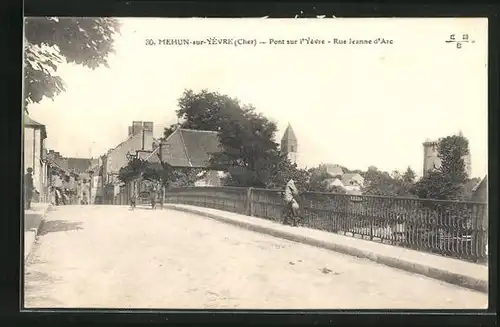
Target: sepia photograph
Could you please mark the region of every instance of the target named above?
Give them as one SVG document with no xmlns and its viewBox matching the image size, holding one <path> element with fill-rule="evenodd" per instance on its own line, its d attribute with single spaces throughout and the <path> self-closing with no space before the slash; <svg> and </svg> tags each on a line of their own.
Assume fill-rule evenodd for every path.
<svg viewBox="0 0 500 327">
<path fill-rule="evenodd" d="M 23 205 L 22 309 L 253 309 L 387 310 L 392 309 L 487 309 L 488 297 L 488 18 L 339 18 L 322 15 L 315 18 L 197 18 L 24 17 L 24 22 L 22 142 Z"/>
</svg>

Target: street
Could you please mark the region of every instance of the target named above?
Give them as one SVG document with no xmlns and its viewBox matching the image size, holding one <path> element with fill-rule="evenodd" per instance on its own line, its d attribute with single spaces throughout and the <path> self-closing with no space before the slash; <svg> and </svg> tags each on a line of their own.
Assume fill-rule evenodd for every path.
<svg viewBox="0 0 500 327">
<path fill-rule="evenodd" d="M 186 308 L 237 309 L 449 309 L 486 308 L 487 295 L 421 276 L 394 269 L 365 260 L 245 230 L 191 214 L 168 210 L 155 210 L 139 208 L 133 211 L 124 206 L 62 206 L 49 213 L 25 268 L 25 308 L 159 308 L 163 309 Z"/>
</svg>

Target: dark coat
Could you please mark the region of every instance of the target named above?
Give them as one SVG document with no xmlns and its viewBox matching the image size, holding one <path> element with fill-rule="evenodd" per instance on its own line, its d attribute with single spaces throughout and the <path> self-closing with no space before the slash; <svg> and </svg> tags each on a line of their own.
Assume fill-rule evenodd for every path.
<svg viewBox="0 0 500 327">
<path fill-rule="evenodd" d="M 34 184 L 32 175 L 30 173 L 26 173 L 24 177 L 24 182 L 25 192 L 30 193 L 32 193 L 34 189 Z"/>
</svg>

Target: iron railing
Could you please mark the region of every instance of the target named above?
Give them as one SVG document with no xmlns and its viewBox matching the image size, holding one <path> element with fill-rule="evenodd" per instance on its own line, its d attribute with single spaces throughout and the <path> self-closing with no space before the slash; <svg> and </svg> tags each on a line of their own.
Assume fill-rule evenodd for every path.
<svg viewBox="0 0 500 327">
<path fill-rule="evenodd" d="M 299 199 L 302 223 L 307 227 L 413 249 L 476 262 L 486 262 L 487 258 L 486 248 L 488 231 L 487 210 L 487 203 L 450 201 L 375 196 L 306 192 L 301 195 Z M 195 187 L 168 190 L 165 196 L 166 203 L 184 204 L 218 209 L 277 221 L 281 221 L 284 204 L 281 190 L 227 187 Z"/>
</svg>

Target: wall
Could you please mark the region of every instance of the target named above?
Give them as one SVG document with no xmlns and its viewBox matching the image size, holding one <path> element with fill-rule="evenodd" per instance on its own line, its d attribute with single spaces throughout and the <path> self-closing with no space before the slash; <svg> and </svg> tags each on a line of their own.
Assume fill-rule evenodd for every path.
<svg viewBox="0 0 500 327">
<path fill-rule="evenodd" d="M 34 194 L 33 201 L 35 202 L 44 201 L 46 194 L 46 187 L 47 183 L 46 176 L 46 165 L 41 162 L 43 145 L 45 140 L 41 140 L 41 130 L 30 127 L 24 127 L 24 160 L 23 175 L 25 174 L 27 168 L 33 168 L 33 184 L 35 188 L 41 194 Z"/>
<path fill-rule="evenodd" d="M 426 175 L 430 170 L 434 169 L 434 166 L 439 167 L 440 163 L 440 161 L 438 157 L 437 147 L 437 143 L 431 142 L 429 143 L 424 143 L 424 160 L 423 171 L 423 175 Z"/>
<path fill-rule="evenodd" d="M 34 140 L 34 129 L 30 127 L 25 127 L 24 130 L 24 161 L 23 174 L 27 173 L 26 172 L 26 169 L 30 167 L 33 168 Z"/>
<path fill-rule="evenodd" d="M 107 157 L 105 170 L 107 175 L 112 174 L 117 174 L 121 167 L 125 166 L 128 162 L 127 153 L 130 152 L 134 152 L 142 148 L 142 142 L 143 142 L 141 133 L 132 136 L 128 139 L 116 147 L 116 148 L 109 151 Z"/>
<path fill-rule="evenodd" d="M 38 191 L 42 194 L 43 190 L 42 177 L 42 172 L 41 153 L 42 149 L 41 148 L 42 144 L 41 137 L 41 129 L 35 129 L 34 155 L 33 158 L 33 175 L 34 185 L 37 191 Z"/>
<path fill-rule="evenodd" d="M 438 150 L 437 148 L 438 144 L 433 142 L 424 143 L 424 159 L 423 174 L 426 175 L 428 171 L 434 169 L 434 167 L 438 168 L 442 164 L 438 156 Z M 469 151 L 468 155 L 463 157 L 466 172 L 468 177 L 472 176 L 471 175 L 471 156 Z"/>
</svg>

